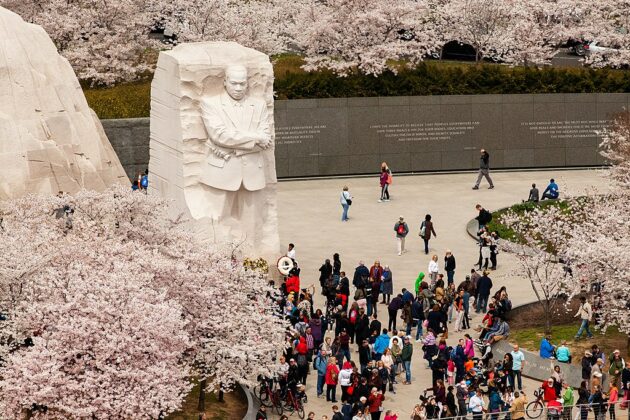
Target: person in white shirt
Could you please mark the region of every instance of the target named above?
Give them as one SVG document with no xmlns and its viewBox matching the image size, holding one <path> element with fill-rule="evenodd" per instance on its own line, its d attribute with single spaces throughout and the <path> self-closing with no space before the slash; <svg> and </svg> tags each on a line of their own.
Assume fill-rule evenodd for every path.
<svg viewBox="0 0 630 420">
<path fill-rule="evenodd" d="M 344 186 L 340 197 L 340 202 L 343 209 L 341 221 L 347 221 L 349 220 L 348 216 L 348 212 L 349 208 L 352 203 L 352 197 L 350 194 L 347 186 Z"/>
<path fill-rule="evenodd" d="M 438 260 L 438 256 L 434 255 L 429 263 L 428 268 L 429 276 L 431 280 L 431 287 L 432 289 L 435 285 L 437 278 L 439 270 Z"/>
<path fill-rule="evenodd" d="M 589 324 L 592 318 L 592 309 L 590 304 L 583 295 L 580 299 L 581 303 L 579 308 L 574 317 L 581 317 L 581 325 L 577 333 L 576 332 L 575 340 L 579 340 L 583 332 L 585 332 L 588 338 L 594 337 L 589 328 Z"/>
<path fill-rule="evenodd" d="M 288 250 L 286 254 L 286 256 L 294 260 L 296 259 L 296 255 L 295 246 L 292 242 L 288 246 Z"/>
<path fill-rule="evenodd" d="M 484 404 L 483 400 L 478 391 L 473 390 L 470 398 L 468 407 L 473 415 L 473 420 L 481 420 L 483 415 L 483 410 Z"/>
</svg>

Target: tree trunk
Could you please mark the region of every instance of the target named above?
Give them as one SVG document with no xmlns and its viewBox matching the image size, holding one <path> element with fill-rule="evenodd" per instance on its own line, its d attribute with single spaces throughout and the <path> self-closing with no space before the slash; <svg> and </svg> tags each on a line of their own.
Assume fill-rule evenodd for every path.
<svg viewBox="0 0 630 420">
<path fill-rule="evenodd" d="M 218 397 L 218 401 L 222 403 L 224 403 L 224 393 L 222 388 L 222 384 L 220 382 L 219 386 Z"/>
<path fill-rule="evenodd" d="M 545 335 L 551 334 L 551 313 L 550 306 L 548 301 L 542 303 L 545 316 Z"/>
<path fill-rule="evenodd" d="M 205 390 L 207 382 L 204 378 L 200 383 L 200 387 L 198 403 L 199 420 L 202 420 L 202 417 L 205 412 Z"/>
</svg>

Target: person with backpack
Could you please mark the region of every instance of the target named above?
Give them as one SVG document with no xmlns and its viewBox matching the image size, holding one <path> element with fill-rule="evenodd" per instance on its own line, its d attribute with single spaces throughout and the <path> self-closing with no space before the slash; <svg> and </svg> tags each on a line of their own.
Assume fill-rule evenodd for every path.
<svg viewBox="0 0 630 420">
<path fill-rule="evenodd" d="M 409 233 L 409 229 L 407 224 L 404 220 L 404 216 L 400 216 L 399 221 L 395 224 L 394 229 L 396 233 L 397 244 L 398 256 L 401 256 L 405 251 L 405 239 L 408 233 Z"/>
<path fill-rule="evenodd" d="M 481 149 L 480 152 L 481 153 L 480 160 L 479 171 L 477 180 L 472 190 L 478 190 L 481 181 L 484 176 L 489 184 L 489 189 L 493 189 L 494 187 L 492 179 L 490 177 L 489 153 L 485 149 Z"/>
<path fill-rule="evenodd" d="M 322 396 L 324 391 L 325 378 L 327 370 L 328 364 L 328 356 L 326 350 L 321 350 L 314 360 L 313 365 L 314 370 L 317 372 L 317 396 L 318 398 Z"/>
<path fill-rule="evenodd" d="M 480 231 L 485 228 L 485 226 L 491 222 L 492 220 L 492 216 L 491 212 L 490 212 L 484 208 L 479 204 L 478 203 L 475 207 L 478 212 L 478 216 L 475 218 L 478 222 L 478 231 Z"/>
<path fill-rule="evenodd" d="M 424 244 L 424 251 L 428 256 L 429 250 L 429 241 L 431 238 L 431 234 L 436 237 L 437 236 L 434 229 L 433 224 L 431 220 L 432 216 L 429 214 L 427 214 L 424 221 L 422 221 L 420 228 L 419 236 L 423 238 Z"/>
</svg>

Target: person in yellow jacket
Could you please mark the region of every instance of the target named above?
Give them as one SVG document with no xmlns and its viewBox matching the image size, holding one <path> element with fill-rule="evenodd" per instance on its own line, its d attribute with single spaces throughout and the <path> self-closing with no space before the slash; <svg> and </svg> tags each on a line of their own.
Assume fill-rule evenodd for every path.
<svg viewBox="0 0 630 420">
<path fill-rule="evenodd" d="M 524 391 L 517 391 L 513 394 L 515 398 L 509 410 L 511 414 L 511 419 L 514 420 L 525 419 L 525 408 L 527 403 L 527 399 L 526 395 Z"/>
</svg>

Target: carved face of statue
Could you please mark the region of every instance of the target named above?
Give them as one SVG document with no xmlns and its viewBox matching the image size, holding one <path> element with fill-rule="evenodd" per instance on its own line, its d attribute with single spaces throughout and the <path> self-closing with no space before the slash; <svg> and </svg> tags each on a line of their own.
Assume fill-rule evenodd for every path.
<svg viewBox="0 0 630 420">
<path fill-rule="evenodd" d="M 224 85 L 226 91 L 233 100 L 240 101 L 245 97 L 248 87 L 247 72 L 246 68 L 241 66 L 236 66 L 230 67 L 226 70 Z"/>
</svg>

